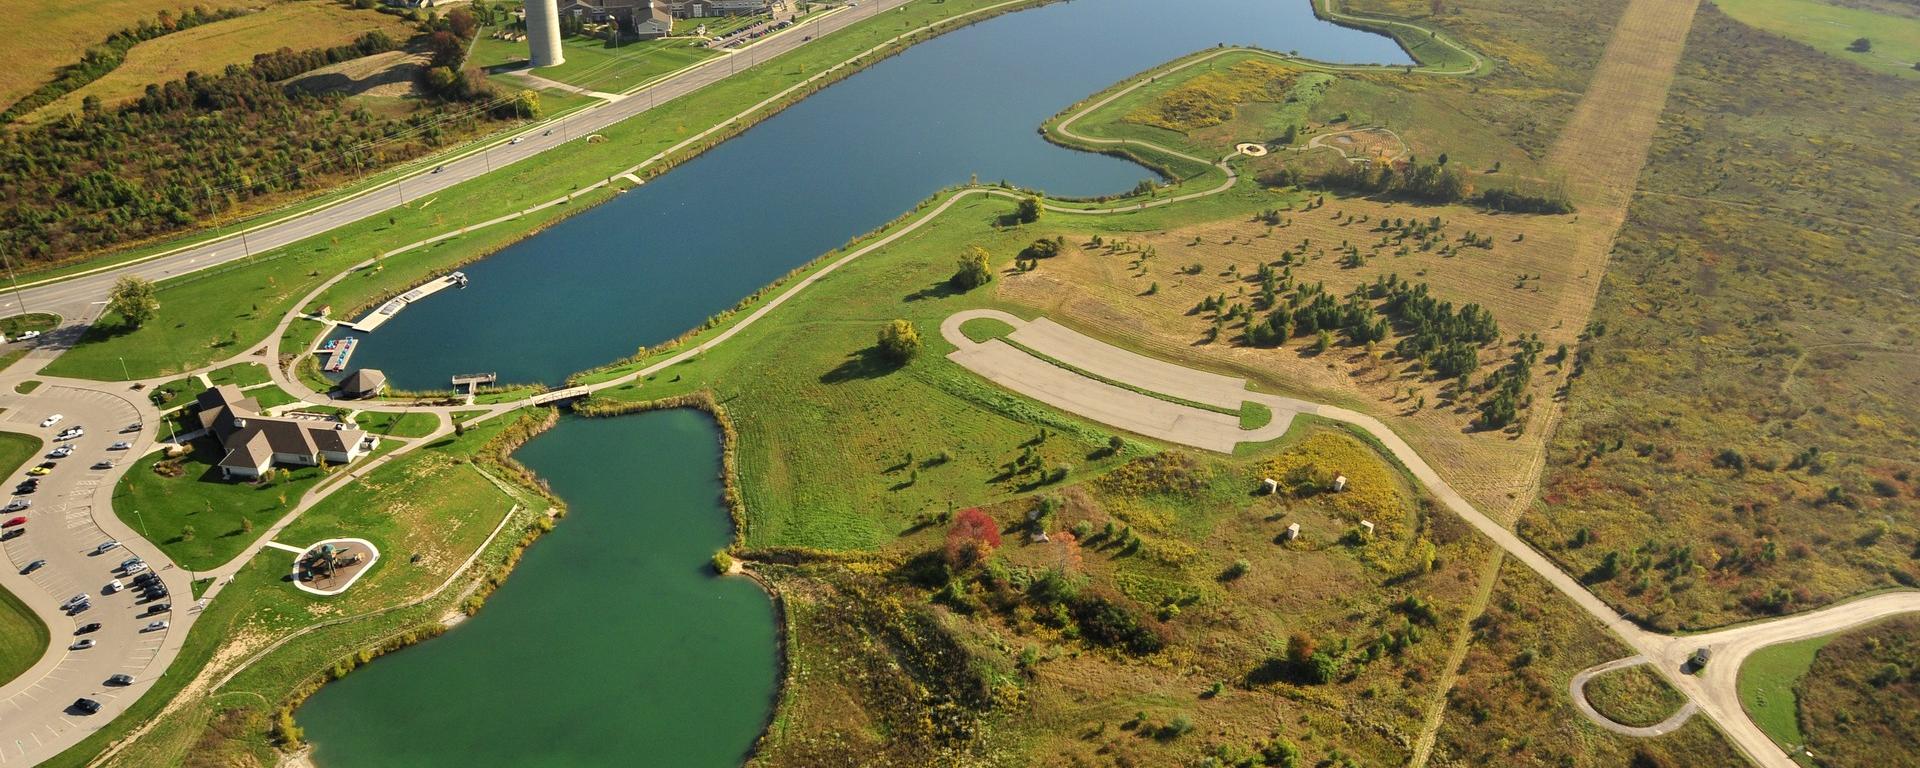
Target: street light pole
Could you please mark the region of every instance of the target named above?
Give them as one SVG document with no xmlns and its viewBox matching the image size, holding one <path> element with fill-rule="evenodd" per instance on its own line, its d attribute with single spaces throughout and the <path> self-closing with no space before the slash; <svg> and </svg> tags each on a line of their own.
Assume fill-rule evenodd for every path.
<svg viewBox="0 0 1920 768">
<path fill-rule="evenodd" d="M 150 535 L 144 525 L 144 518 L 138 510 L 134 510 L 134 513 L 138 522 L 140 523 L 143 537 L 150 539 Z"/>
<path fill-rule="evenodd" d="M 0 258 L 3 258 L 5 263 L 15 296 L 16 302 L 20 304 L 20 310 L 21 314 L 27 314 L 27 309 L 22 294 L 18 285 L 17 276 L 12 266 L 10 256 L 0 251 Z"/>
<path fill-rule="evenodd" d="M 123 379 L 131 381 L 131 377 L 124 360 L 124 356 L 118 358 L 123 369 Z"/>
</svg>

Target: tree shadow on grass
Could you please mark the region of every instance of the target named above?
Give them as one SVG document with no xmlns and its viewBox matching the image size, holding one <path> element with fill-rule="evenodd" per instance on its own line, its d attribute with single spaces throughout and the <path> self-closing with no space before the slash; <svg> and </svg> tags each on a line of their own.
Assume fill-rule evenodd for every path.
<svg viewBox="0 0 1920 768">
<path fill-rule="evenodd" d="M 889 360 L 875 347 L 869 347 L 849 354 L 843 362 L 820 377 L 820 381 L 825 384 L 838 384 L 852 381 L 877 378 L 895 370 L 901 366 Z"/>
<path fill-rule="evenodd" d="M 913 302 L 928 299 L 940 299 L 960 295 L 966 292 L 951 284 L 951 280 L 942 280 L 908 294 L 903 298 L 907 302 Z"/>
</svg>

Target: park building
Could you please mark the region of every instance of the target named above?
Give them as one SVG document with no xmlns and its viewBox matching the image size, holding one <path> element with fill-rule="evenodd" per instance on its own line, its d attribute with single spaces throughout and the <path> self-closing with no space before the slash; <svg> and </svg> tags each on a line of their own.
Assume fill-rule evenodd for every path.
<svg viewBox="0 0 1920 768">
<path fill-rule="evenodd" d="M 777 14 L 787 9 L 789 4 L 784 0 L 670 0 L 669 11 L 674 18 L 701 18 L 706 17 L 769 14 Z"/>
<path fill-rule="evenodd" d="M 268 416 L 255 399 L 246 397 L 233 385 L 219 385 L 203 392 L 196 398 L 198 425 L 217 440 L 223 452 L 218 465 L 224 478 L 260 478 L 276 466 L 316 466 L 322 463 L 347 464 L 378 447 L 378 438 L 348 424 L 317 416 Z"/>
<path fill-rule="evenodd" d="M 660 0 L 565 0 L 558 8 L 560 14 L 586 23 L 612 23 L 616 25 L 622 38 L 644 40 L 657 39 L 668 35 L 672 28 L 672 16 L 668 5 Z"/>
</svg>

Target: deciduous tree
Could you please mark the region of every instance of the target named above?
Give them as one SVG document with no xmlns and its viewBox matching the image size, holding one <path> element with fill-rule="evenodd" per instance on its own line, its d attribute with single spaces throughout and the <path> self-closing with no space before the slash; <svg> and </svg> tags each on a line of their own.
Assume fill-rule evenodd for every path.
<svg viewBox="0 0 1920 768">
<path fill-rule="evenodd" d="M 136 276 L 124 276 L 116 283 L 110 295 L 107 309 L 121 316 L 128 326 L 137 328 L 153 317 L 160 305 L 152 282 Z"/>
</svg>

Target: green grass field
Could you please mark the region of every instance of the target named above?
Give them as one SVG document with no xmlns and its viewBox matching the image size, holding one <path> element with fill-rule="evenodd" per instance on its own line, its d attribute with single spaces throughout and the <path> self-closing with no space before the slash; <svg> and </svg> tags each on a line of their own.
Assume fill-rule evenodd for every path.
<svg viewBox="0 0 1920 768">
<path fill-rule="evenodd" d="M 582 37 L 570 37 L 563 42 L 563 64 L 532 71 L 536 76 L 595 91 L 618 93 L 658 76 L 719 54 L 684 39 L 666 38 L 648 41 L 629 42 L 614 48 L 607 47 L 604 40 Z M 487 68 L 526 62 L 528 55 L 527 43 L 493 39 L 484 31 L 474 43 L 469 62 L 473 66 Z M 515 82 L 516 78 L 497 76 L 502 83 Z"/>
<path fill-rule="evenodd" d="M 49 641 L 49 630 L 37 616 L 15 596 L 0 588 L 0 684 L 13 680 L 39 660 Z M 10 476 L 30 459 L 36 456 L 44 444 L 39 438 L 11 432 L 0 432 L 0 469 Z"/>
<path fill-rule="evenodd" d="M 271 378 L 268 369 L 261 363 L 240 363 L 211 371 L 207 375 L 208 380 L 215 385 L 230 384 L 243 389 L 252 386 L 269 382 Z"/>
<path fill-rule="evenodd" d="M 423 412 L 363 412 L 356 416 L 356 423 L 363 429 L 381 434 L 403 437 L 422 437 L 432 432 L 440 423 L 437 415 Z"/>
<path fill-rule="evenodd" d="M 1758 727 L 1786 750 L 1806 743 L 1797 718 L 1796 688 L 1813 664 L 1816 654 L 1835 638 L 1828 636 L 1766 647 L 1749 656 L 1739 672 L 1737 685 L 1740 698 L 1746 710 Z"/>
<path fill-rule="evenodd" d="M 252 528 L 269 524 L 293 506 L 305 491 L 324 476 L 320 468 L 291 469 L 287 478 L 264 486 L 222 479 L 215 465 L 220 458 L 219 447 L 211 437 L 195 440 L 179 477 L 162 477 L 153 468 L 165 457 L 157 453 L 141 459 L 125 474 L 114 494 L 114 510 L 121 520 L 154 542 L 176 562 L 189 569 L 206 569 L 225 563 L 253 542 Z"/>
<path fill-rule="evenodd" d="M 1920 18 L 1836 5 L 1822 0 L 1717 0 L 1716 5 L 1729 16 L 1743 23 L 1805 43 L 1837 59 L 1854 63 L 1875 71 L 1920 79 Z M 1871 42 L 1871 50 L 1865 53 L 1848 50 L 1851 44 L 1862 36 Z"/>
</svg>

